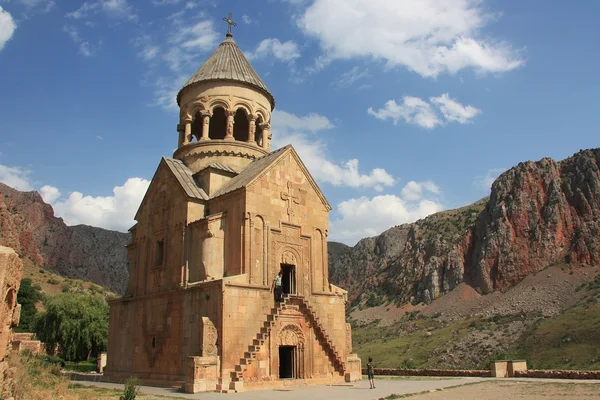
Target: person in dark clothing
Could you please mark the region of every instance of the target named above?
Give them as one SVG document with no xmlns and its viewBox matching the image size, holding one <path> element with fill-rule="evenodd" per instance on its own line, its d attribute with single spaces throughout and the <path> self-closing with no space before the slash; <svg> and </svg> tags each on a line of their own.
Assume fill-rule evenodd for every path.
<svg viewBox="0 0 600 400">
<path fill-rule="evenodd" d="M 274 281 L 274 287 L 275 301 L 279 303 L 282 299 L 282 278 L 283 274 L 280 270 Z"/>
<path fill-rule="evenodd" d="M 375 387 L 374 380 L 374 376 L 373 359 L 370 357 L 369 357 L 367 365 L 367 372 L 368 378 L 370 385 L 370 389 L 374 389 Z"/>
</svg>

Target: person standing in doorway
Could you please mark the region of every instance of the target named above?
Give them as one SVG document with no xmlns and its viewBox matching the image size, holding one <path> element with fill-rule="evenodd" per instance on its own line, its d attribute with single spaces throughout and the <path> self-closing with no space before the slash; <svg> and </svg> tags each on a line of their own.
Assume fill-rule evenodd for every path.
<svg viewBox="0 0 600 400">
<path fill-rule="evenodd" d="M 367 372 L 368 378 L 370 385 L 370 389 L 374 389 L 375 387 L 374 380 L 374 376 L 373 359 L 370 357 L 369 357 L 367 365 Z"/>
<path fill-rule="evenodd" d="M 282 299 L 282 276 L 283 274 L 281 270 L 280 270 L 274 281 L 274 287 L 275 301 L 279 303 Z"/>
</svg>

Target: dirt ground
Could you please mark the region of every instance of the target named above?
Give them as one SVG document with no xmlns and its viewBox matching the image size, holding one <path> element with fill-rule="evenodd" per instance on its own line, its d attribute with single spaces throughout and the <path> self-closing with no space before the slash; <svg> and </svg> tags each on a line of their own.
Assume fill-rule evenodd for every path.
<svg viewBox="0 0 600 400">
<path fill-rule="evenodd" d="M 506 381 L 504 382 L 492 381 L 494 382 L 486 382 L 470 384 L 419 395 L 410 396 L 410 400 L 506 400 L 521 399 L 525 400 L 554 399 L 576 400 L 581 399 L 600 399 L 600 383 L 586 383 L 581 381 L 575 382 L 551 382 L 547 383 L 541 382 Z M 388 399 L 396 398 L 392 396 Z"/>
</svg>

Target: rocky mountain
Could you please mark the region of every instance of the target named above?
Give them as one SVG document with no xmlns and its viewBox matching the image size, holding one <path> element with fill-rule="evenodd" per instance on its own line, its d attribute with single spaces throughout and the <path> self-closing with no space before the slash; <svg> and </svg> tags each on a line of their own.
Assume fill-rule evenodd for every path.
<svg viewBox="0 0 600 400">
<path fill-rule="evenodd" d="M 124 292 L 128 277 L 127 259 L 125 246 L 129 241 L 129 234 L 82 225 L 67 226 L 61 218 L 55 217 L 52 207 L 45 203 L 37 191 L 22 192 L 0 183 L 0 244 L 15 249 L 23 261 L 47 268 L 67 277 L 77 279 L 86 279 L 120 294 Z"/>
<path fill-rule="evenodd" d="M 600 149 L 582 150 L 559 163 L 547 157 L 537 162 L 523 162 L 499 176 L 492 186 L 490 196 L 466 207 L 435 214 L 411 224 L 396 226 L 375 237 L 363 239 L 350 249 L 336 244 L 330 245 L 330 281 L 349 290 L 349 298 L 352 305 L 376 306 L 386 299 L 401 304 L 411 301 L 428 303 L 449 292 L 464 281 L 483 294 L 512 287 L 530 274 L 555 264 L 562 263 L 577 266 L 600 264 Z"/>
</svg>

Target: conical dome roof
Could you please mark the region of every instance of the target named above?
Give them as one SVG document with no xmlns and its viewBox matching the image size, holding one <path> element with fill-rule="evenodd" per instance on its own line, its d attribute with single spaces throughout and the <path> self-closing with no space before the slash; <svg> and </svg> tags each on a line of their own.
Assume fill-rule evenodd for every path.
<svg viewBox="0 0 600 400">
<path fill-rule="evenodd" d="M 177 102 L 179 103 L 182 91 L 188 87 L 199 82 L 215 80 L 226 80 L 240 82 L 253 86 L 256 89 L 264 93 L 270 102 L 273 110 L 275 106 L 274 98 L 235 42 L 231 34 L 227 34 L 225 39 L 204 63 L 184 85 L 177 95 Z"/>
</svg>

